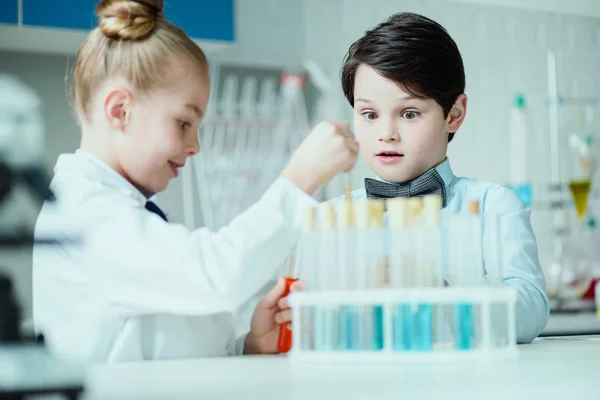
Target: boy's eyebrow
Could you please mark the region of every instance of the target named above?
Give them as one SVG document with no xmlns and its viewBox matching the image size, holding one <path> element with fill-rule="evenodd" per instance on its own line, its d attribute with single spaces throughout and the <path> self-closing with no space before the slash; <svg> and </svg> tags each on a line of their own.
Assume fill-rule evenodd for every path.
<svg viewBox="0 0 600 400">
<path fill-rule="evenodd" d="M 186 107 L 190 108 L 196 113 L 199 118 L 202 118 L 203 115 L 203 111 L 194 105 L 190 104 L 187 104 Z"/>
<path fill-rule="evenodd" d="M 410 95 L 403 96 L 396 99 L 398 101 L 405 101 L 415 99 L 422 99 L 424 98 L 412 95 L 408 94 Z M 369 104 L 370 103 L 373 101 L 365 98 L 356 98 L 355 100 L 355 104 L 357 102 L 361 102 Z"/>
</svg>

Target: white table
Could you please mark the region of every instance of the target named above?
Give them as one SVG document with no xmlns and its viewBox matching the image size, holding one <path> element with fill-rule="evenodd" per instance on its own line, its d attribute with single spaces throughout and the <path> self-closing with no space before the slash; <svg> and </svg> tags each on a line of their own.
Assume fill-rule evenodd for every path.
<svg viewBox="0 0 600 400">
<path fill-rule="evenodd" d="M 519 359 L 487 364 L 475 361 L 435 364 L 425 362 L 351 365 L 301 364 L 293 363 L 284 356 L 257 356 L 91 366 L 87 373 L 87 399 L 203 399 L 207 398 L 232 399 L 361 399 L 486 399 L 545 399 L 585 399 L 600 398 L 600 335 L 587 337 L 539 338 L 532 344 L 519 346 Z"/>
</svg>

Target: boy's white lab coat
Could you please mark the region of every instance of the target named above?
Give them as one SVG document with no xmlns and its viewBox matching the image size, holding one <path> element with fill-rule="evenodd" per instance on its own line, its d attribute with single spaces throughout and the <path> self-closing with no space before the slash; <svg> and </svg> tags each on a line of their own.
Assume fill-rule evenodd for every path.
<svg viewBox="0 0 600 400">
<path fill-rule="evenodd" d="M 284 261 L 298 236 L 302 212 L 306 206 L 316 204 L 314 200 L 288 181 L 279 178 L 258 202 L 224 228 L 215 233 L 205 229 L 192 230 L 182 225 L 167 223 L 144 208 L 147 199 L 131 184 L 107 165 L 86 152 L 78 151 L 74 154 L 61 155 L 55 168 L 55 175 L 51 186 L 58 199 L 57 205 L 45 204 L 37 221 L 35 238 L 56 235 L 57 229 L 65 233 L 67 224 L 81 229 L 83 242 L 79 245 L 35 245 L 33 255 L 33 314 L 35 331 L 44 335 L 50 350 L 59 356 L 94 362 L 111 362 L 192 357 L 221 356 L 241 353 L 244 337 L 236 337 L 233 313 L 268 281 L 272 280 L 277 269 Z"/>
</svg>

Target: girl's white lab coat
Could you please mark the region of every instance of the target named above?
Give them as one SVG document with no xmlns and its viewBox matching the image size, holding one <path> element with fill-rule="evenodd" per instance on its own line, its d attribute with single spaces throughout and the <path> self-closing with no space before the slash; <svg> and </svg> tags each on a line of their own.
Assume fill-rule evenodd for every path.
<svg viewBox="0 0 600 400">
<path fill-rule="evenodd" d="M 214 233 L 206 229 L 192 230 L 182 225 L 167 223 L 144 208 L 147 199 L 131 184 L 102 161 L 83 151 L 59 156 L 51 186 L 58 199 L 57 205 L 45 204 L 38 219 L 35 236 L 40 238 L 65 231 L 66 224 L 81 229 L 83 242 L 79 245 L 33 246 L 33 314 L 35 331 L 44 335 L 50 351 L 59 356 L 94 362 L 110 362 L 241 354 L 244 337 L 236 337 L 233 313 L 271 279 L 283 262 L 297 239 L 303 211 L 306 206 L 315 204 L 314 200 L 288 181 L 279 178 L 266 192 L 260 200 L 226 227 Z"/>
</svg>

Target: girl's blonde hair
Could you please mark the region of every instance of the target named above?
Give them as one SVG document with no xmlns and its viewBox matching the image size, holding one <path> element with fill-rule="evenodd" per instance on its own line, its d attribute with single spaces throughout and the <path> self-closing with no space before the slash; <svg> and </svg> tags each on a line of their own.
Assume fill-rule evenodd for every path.
<svg viewBox="0 0 600 400">
<path fill-rule="evenodd" d="M 163 0 L 101 0 L 96 7 L 95 13 L 99 18 L 99 24 L 87 37 L 78 51 L 72 73 L 71 95 L 79 118 L 87 118 L 92 94 L 104 80 L 110 77 L 124 77 L 137 91 L 146 92 L 163 84 L 168 74 L 167 69 L 175 56 L 184 56 L 206 68 L 208 64 L 205 54 L 186 34 L 183 30 L 165 20 L 163 14 Z"/>
</svg>

